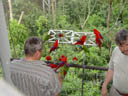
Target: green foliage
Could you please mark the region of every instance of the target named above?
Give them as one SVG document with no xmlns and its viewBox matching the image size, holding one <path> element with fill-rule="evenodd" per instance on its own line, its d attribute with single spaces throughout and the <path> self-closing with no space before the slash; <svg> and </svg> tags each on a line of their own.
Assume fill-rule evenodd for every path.
<svg viewBox="0 0 128 96">
<path fill-rule="evenodd" d="M 2 70 L 2 66 L 0 66 L 0 79 L 4 78 L 3 77 Z"/>
<path fill-rule="evenodd" d="M 60 96 L 81 96 L 82 84 L 81 85 L 82 78 L 79 78 L 78 75 L 77 71 L 73 68 L 70 68 L 70 69 L 67 75 L 66 76 L 66 77 L 63 83 L 63 88 L 61 93 Z M 100 89 L 101 81 L 98 80 L 98 78 L 94 79 L 89 79 L 87 76 L 88 73 L 87 72 L 85 76 L 86 80 L 84 80 L 84 87 L 83 92 L 84 96 L 100 96 L 101 92 Z M 89 77 L 91 76 L 89 73 Z"/>
<path fill-rule="evenodd" d="M 90 18 L 87 23 L 88 29 L 91 30 L 98 27 L 106 25 L 105 24 L 105 18 L 100 18 L 102 17 L 96 14 L 93 14 L 93 15 L 88 18 Z"/>
<path fill-rule="evenodd" d="M 120 17 L 120 19 L 123 24 L 122 23 L 123 26 L 121 27 L 128 29 L 128 22 L 127 24 L 128 20 L 128 17 L 127 19 L 128 14 L 127 7 L 128 9 L 128 4 L 126 4 L 124 8 L 123 12 Z"/>
<path fill-rule="evenodd" d="M 72 71 L 75 69 L 70 68 L 68 73 L 67 74 L 63 83 L 63 90 L 60 95 L 61 96 L 71 96 L 75 95 L 75 96 L 79 96 L 81 95 L 76 95 L 76 93 L 79 94 L 81 93 L 79 92 L 80 90 L 81 79 L 79 79 L 75 73 L 74 75 Z M 70 83 L 71 82 L 73 83 Z M 75 87 L 74 88 L 74 86 L 75 86 Z M 76 92 L 76 90 L 77 90 L 77 91 Z"/>
<path fill-rule="evenodd" d="M 12 1 L 12 2 L 14 19 L 15 18 L 18 20 L 20 16 L 22 11 L 24 11 L 24 16 L 23 14 L 22 22 L 29 30 L 28 29 L 29 33 L 29 36 L 37 35 L 37 29 L 36 22 L 35 22 L 39 17 L 40 16 L 43 14 L 42 10 L 39 5 L 36 4 L 38 3 L 34 3 L 38 0 L 34 1 L 36 0 L 26 0 L 28 1 L 24 0 L 16 0 Z"/>
<path fill-rule="evenodd" d="M 109 50 L 111 47 L 111 43 L 112 45 L 112 50 L 116 45 L 114 39 L 115 33 L 120 29 L 124 28 L 128 28 L 128 17 L 127 19 L 128 13 L 128 4 L 126 3 L 122 12 L 118 19 L 117 16 L 119 15 L 120 11 L 120 4 L 122 0 L 113 0 L 112 11 L 111 10 L 110 23 L 110 31 L 107 27 L 106 21 L 108 16 L 109 6 L 109 0 L 57 0 L 56 15 L 56 28 L 59 29 L 70 30 L 82 32 L 82 31 L 87 32 L 93 31 L 94 28 L 96 28 L 100 31 L 104 38 L 103 46 L 101 52 L 98 47 L 87 47 L 89 51 L 85 51 L 85 65 L 86 64 L 90 66 L 94 66 L 107 67 L 110 57 L 109 58 L 110 53 Z M 22 57 L 24 53 L 23 54 L 23 49 L 24 41 L 30 36 L 36 35 L 40 37 L 44 40 L 45 39 L 43 52 L 41 60 L 45 60 L 46 55 L 47 56 L 52 44 L 47 42 L 47 33 L 53 25 L 52 22 L 52 12 L 48 14 L 49 13 L 43 13 L 41 0 L 12 0 L 13 15 L 15 19 L 19 19 L 22 10 L 24 13 L 21 24 L 18 24 L 16 20 L 10 21 L 12 22 L 8 25 L 10 26 L 9 33 L 9 38 L 11 47 L 12 57 L 16 57 L 14 55 L 14 50 L 13 43 L 14 43 L 16 51 L 18 57 Z M 80 96 L 81 94 L 81 85 L 82 73 L 82 69 L 74 68 L 70 68 L 68 73 L 64 81 L 63 85 L 63 89 L 60 96 Z M 72 59 L 75 55 L 78 59 L 77 63 L 76 61 L 75 63 L 78 64 L 83 64 L 83 55 L 84 51 L 81 51 L 81 48 L 78 46 L 74 46 L 67 44 L 59 44 L 59 47 L 56 52 L 53 52 L 49 55 L 51 55 L 53 61 L 59 62 L 58 58 L 62 55 L 66 55 L 68 59 L 68 63 L 73 63 Z M 94 70 L 85 70 L 85 75 L 84 92 L 85 96 L 101 96 L 99 87 L 101 82 L 100 81 L 94 82 L 91 80 L 95 80 L 94 75 L 94 74 L 98 74 L 102 75 L 101 81 L 102 79 L 103 81 L 104 74 L 105 73 L 100 71 Z M 84 22 L 88 15 L 90 16 L 89 17 L 85 25 L 85 29 L 81 29 L 81 26 Z M 8 4 L 4 4 L 6 5 L 6 9 L 8 9 Z M 93 11 L 93 8 L 96 1 L 96 5 Z M 48 7 L 46 7 L 46 10 L 49 10 Z M 90 15 L 88 14 L 92 10 L 92 11 Z M 117 25 L 115 24 L 117 19 Z M 8 0 L 4 0 L 4 2 L 7 1 Z"/>
<path fill-rule="evenodd" d="M 10 31 L 9 29 L 10 33 L 10 37 L 13 36 L 13 40 L 17 43 L 15 44 L 21 44 L 19 43 L 23 44 L 25 39 L 26 39 L 28 35 L 27 28 L 22 24 L 18 24 L 17 20 L 13 20 L 12 22 L 11 20 L 10 27 Z"/>
<path fill-rule="evenodd" d="M 87 62 L 86 60 L 87 64 L 88 65 L 101 66 L 107 66 L 109 59 L 109 51 L 103 47 L 102 48 L 101 52 L 98 47 L 91 47 L 89 48 L 89 52 L 90 53 L 86 54 L 86 58 Z"/>
<path fill-rule="evenodd" d="M 83 16 L 81 17 L 87 16 L 88 10 L 87 12 L 88 8 L 87 10 L 87 4 L 88 6 L 87 0 L 80 0 L 82 1 L 76 0 L 72 0 L 68 1 L 70 0 L 65 0 L 65 6 L 66 12 L 65 13 L 70 17 L 68 18 L 71 23 L 76 23 L 76 25 L 78 21 L 79 23 L 79 16 Z"/>
<path fill-rule="evenodd" d="M 40 16 L 39 19 L 36 20 L 36 25 L 38 29 L 37 30 L 37 35 L 39 36 L 43 35 L 43 34 L 48 32 L 49 30 L 49 23 L 47 18 L 43 16 Z"/>
<path fill-rule="evenodd" d="M 13 47 L 15 46 L 16 52 L 18 57 L 22 56 L 23 54 L 22 50 L 23 50 L 24 41 L 28 38 L 28 29 L 22 24 L 18 24 L 17 20 L 12 20 L 10 24 L 9 37 L 9 38 L 11 45 L 12 56 L 14 57 L 14 48 Z M 13 45 L 14 43 L 14 46 Z"/>
<path fill-rule="evenodd" d="M 63 29 L 69 29 L 71 25 L 69 23 L 67 20 L 67 16 L 66 15 L 62 15 L 58 17 L 57 20 L 57 28 L 62 30 Z"/>
</svg>

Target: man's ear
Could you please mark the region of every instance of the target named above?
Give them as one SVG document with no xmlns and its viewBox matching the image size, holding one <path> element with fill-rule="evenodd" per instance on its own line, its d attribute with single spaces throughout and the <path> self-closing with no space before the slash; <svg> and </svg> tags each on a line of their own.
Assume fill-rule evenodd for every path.
<svg viewBox="0 0 128 96">
<path fill-rule="evenodd" d="M 35 57 L 39 57 L 40 53 L 39 51 L 36 51 L 34 55 Z"/>
<path fill-rule="evenodd" d="M 38 60 L 41 58 L 42 54 L 40 51 L 36 51 L 34 55 L 34 57 Z"/>
</svg>

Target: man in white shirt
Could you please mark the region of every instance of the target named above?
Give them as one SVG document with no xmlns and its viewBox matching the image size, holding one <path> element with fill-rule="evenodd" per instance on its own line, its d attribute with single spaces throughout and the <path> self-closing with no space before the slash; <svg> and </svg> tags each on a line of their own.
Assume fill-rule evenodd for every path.
<svg viewBox="0 0 128 96">
<path fill-rule="evenodd" d="M 107 74 L 105 78 L 105 80 L 102 86 L 102 96 L 108 96 L 107 87 L 107 86 L 112 79 L 113 81 L 113 82 L 110 92 L 110 96 L 128 96 L 128 30 L 119 30 L 121 31 L 117 32 L 115 40 L 117 45 L 117 46 L 114 50 L 111 57 L 109 64 L 109 68 Z"/>
</svg>

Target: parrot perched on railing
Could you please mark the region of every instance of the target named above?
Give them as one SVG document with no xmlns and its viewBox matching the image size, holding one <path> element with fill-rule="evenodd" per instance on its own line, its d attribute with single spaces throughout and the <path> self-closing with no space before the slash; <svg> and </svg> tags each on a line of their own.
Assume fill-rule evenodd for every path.
<svg viewBox="0 0 128 96">
<path fill-rule="evenodd" d="M 49 54 L 53 51 L 55 51 L 58 47 L 58 41 L 57 39 L 51 48 L 49 52 Z"/>
<path fill-rule="evenodd" d="M 84 45 L 84 43 L 86 40 L 86 35 L 84 35 L 79 39 L 81 40 L 79 40 L 75 43 L 73 44 L 76 45 Z"/>
<path fill-rule="evenodd" d="M 64 34 L 60 33 L 58 35 L 59 38 L 64 37 Z"/>
<path fill-rule="evenodd" d="M 96 38 L 95 37 L 96 43 L 99 47 L 101 49 L 102 42 L 104 39 L 103 38 L 99 31 L 96 29 L 94 29 L 94 33 Z M 101 40 L 102 40 L 102 41 L 101 41 Z"/>
<path fill-rule="evenodd" d="M 52 63 L 48 65 L 50 67 L 56 69 L 57 67 L 57 65 Z M 48 61 L 52 60 L 51 56 L 46 56 L 46 60 Z"/>
<path fill-rule="evenodd" d="M 52 68 L 56 69 L 58 66 L 55 64 L 51 64 L 47 65 L 50 66 Z"/>
<path fill-rule="evenodd" d="M 65 57 L 66 56 L 62 55 L 59 57 L 59 61 L 63 60 L 61 59 Z"/>
<path fill-rule="evenodd" d="M 78 61 L 78 58 L 77 57 L 73 57 L 72 61 L 73 60 L 74 61 Z"/>
<path fill-rule="evenodd" d="M 61 67 L 65 65 L 66 63 L 67 65 L 67 57 L 65 56 L 63 57 L 62 55 L 60 59 L 59 57 L 60 61 L 61 61 L 56 69 L 56 70 Z"/>
<path fill-rule="evenodd" d="M 57 64 L 52 64 L 54 63 L 49 64 L 48 66 L 54 69 L 54 71 L 58 71 L 59 69 L 59 73 L 60 73 L 62 78 L 64 78 L 66 75 L 69 69 L 69 67 L 67 63 L 67 57 L 63 55 L 59 58 L 60 62 L 57 66 Z M 48 58 L 49 60 L 49 57 Z"/>
<path fill-rule="evenodd" d="M 62 55 L 61 57 L 59 58 L 61 62 L 60 62 L 60 64 L 59 64 L 58 68 L 60 68 L 59 71 L 61 74 L 62 79 L 64 79 L 64 77 L 65 77 L 69 69 L 69 67 L 67 63 L 67 56 Z M 60 67 L 61 67 L 61 68 Z"/>
<path fill-rule="evenodd" d="M 46 60 L 49 61 L 52 59 L 51 56 L 46 56 Z"/>
</svg>

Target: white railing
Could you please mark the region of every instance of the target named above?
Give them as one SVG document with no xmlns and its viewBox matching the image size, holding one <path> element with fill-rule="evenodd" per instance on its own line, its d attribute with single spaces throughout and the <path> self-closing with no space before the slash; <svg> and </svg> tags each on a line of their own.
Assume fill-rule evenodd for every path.
<svg viewBox="0 0 128 96">
<path fill-rule="evenodd" d="M 92 46 L 96 46 L 95 39 L 95 34 L 92 32 L 75 32 L 72 30 L 49 30 L 48 35 L 49 35 L 52 37 L 47 41 L 51 42 L 55 42 L 55 40 L 59 40 L 59 43 L 62 43 L 73 44 L 78 40 L 80 39 L 82 35 L 86 35 L 87 36 L 86 43 L 85 41 L 84 45 Z M 64 34 L 63 35 L 62 37 L 57 36 L 60 34 Z"/>
</svg>

